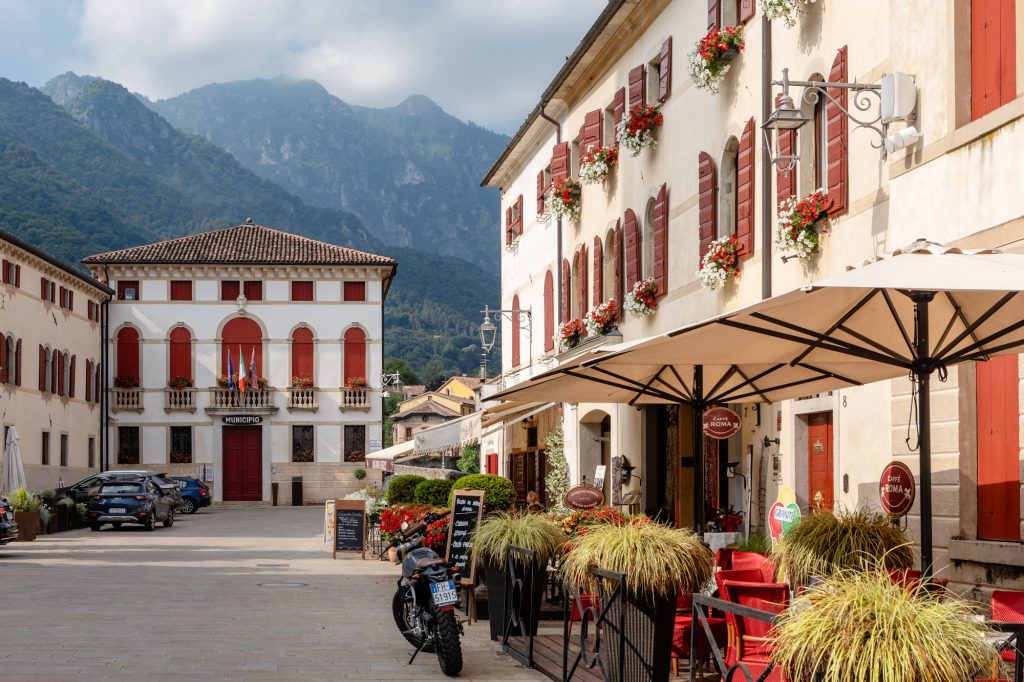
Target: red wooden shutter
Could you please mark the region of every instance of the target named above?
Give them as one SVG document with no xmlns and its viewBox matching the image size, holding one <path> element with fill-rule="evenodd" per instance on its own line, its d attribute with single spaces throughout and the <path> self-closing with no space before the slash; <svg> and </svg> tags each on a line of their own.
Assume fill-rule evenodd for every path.
<svg viewBox="0 0 1024 682">
<path fill-rule="evenodd" d="M 625 88 L 621 88 L 615 92 L 613 99 L 613 112 L 614 124 L 617 126 L 624 116 L 626 108 L 626 92 Z"/>
<path fill-rule="evenodd" d="M 192 353 L 191 334 L 187 328 L 178 326 L 170 332 L 169 367 L 169 374 L 168 379 L 172 380 L 181 377 L 192 379 Z M 250 362 L 248 357 L 245 362 Z"/>
<path fill-rule="evenodd" d="M 595 306 L 604 302 L 603 279 L 603 245 L 600 236 L 595 236 L 593 248 L 593 290 L 592 299 Z"/>
<path fill-rule="evenodd" d="M 550 169 L 552 184 L 555 185 L 561 180 L 568 177 L 569 173 L 569 142 L 563 142 L 558 144 L 554 145 L 552 152 L 552 159 Z"/>
<path fill-rule="evenodd" d="M 491 453 L 486 456 L 486 473 L 490 474 L 497 475 L 498 471 L 498 455 L 495 453 Z"/>
<path fill-rule="evenodd" d="M 517 201 L 517 211 L 518 213 L 516 223 L 516 231 L 520 236 L 523 232 L 523 226 L 524 198 L 522 194 L 519 194 Z"/>
<path fill-rule="evenodd" d="M 77 356 L 72 354 L 70 362 L 70 366 L 68 370 L 70 374 L 69 381 L 69 397 L 73 398 L 75 397 L 76 377 L 76 364 Z"/>
<path fill-rule="evenodd" d="M 776 170 L 777 204 L 779 204 L 796 194 L 796 167 L 787 172 Z M 794 153 L 796 132 L 791 130 L 777 130 L 779 155 L 783 157 Z M 778 106 L 781 94 L 776 97 L 776 106 Z"/>
<path fill-rule="evenodd" d="M 14 384 L 20 387 L 22 384 L 22 340 L 18 339 L 16 342 L 15 351 L 15 369 Z"/>
<path fill-rule="evenodd" d="M 745 23 L 754 16 L 755 10 L 755 0 L 740 0 L 739 5 L 739 19 L 740 23 Z"/>
<path fill-rule="evenodd" d="M 636 107 L 645 104 L 645 65 L 640 65 L 630 70 L 628 75 L 629 97 L 629 106 L 631 110 Z"/>
<path fill-rule="evenodd" d="M 620 301 L 624 301 L 625 293 L 623 289 L 624 285 L 623 268 L 623 252 L 622 243 L 623 237 L 621 223 L 621 219 L 617 219 L 613 234 L 613 262 L 614 268 L 613 295 L 617 297 Z"/>
<path fill-rule="evenodd" d="M 366 299 L 365 281 L 346 281 L 344 284 L 344 301 L 348 302 L 353 301 L 365 301 Z"/>
<path fill-rule="evenodd" d="M 750 118 L 745 126 L 740 138 L 737 156 L 737 234 L 741 258 L 748 258 L 753 255 L 755 248 L 755 224 L 754 151 L 754 119 Z"/>
<path fill-rule="evenodd" d="M 827 191 L 834 202 L 829 214 L 839 215 L 848 208 L 848 120 L 842 109 L 848 109 L 848 91 L 844 88 L 830 88 L 826 91 L 839 105 L 830 101 L 826 102 L 827 168 Z M 839 51 L 833 63 L 829 77 L 829 82 L 848 82 L 847 57 L 847 46 L 843 46 Z"/>
<path fill-rule="evenodd" d="M 1016 95 L 1015 72 L 1015 0 L 972 0 L 971 8 L 971 120 L 979 118 L 1013 99 Z"/>
<path fill-rule="evenodd" d="M 170 286 L 170 300 L 175 301 L 189 301 L 193 299 L 193 286 L 191 280 L 172 280 Z"/>
<path fill-rule="evenodd" d="M 588 251 L 585 244 L 580 247 L 578 254 L 579 261 L 577 290 L 577 294 L 580 317 L 583 318 L 589 310 L 588 297 L 588 270 L 589 266 L 588 257 Z"/>
<path fill-rule="evenodd" d="M 545 205 L 545 197 L 546 185 L 544 181 L 544 171 L 543 169 L 538 172 L 537 181 L 536 208 L 538 216 L 544 213 Z"/>
<path fill-rule="evenodd" d="M 61 379 L 59 369 L 61 356 L 57 350 L 53 350 L 51 354 L 51 370 L 50 377 L 51 393 L 58 395 L 62 393 Z"/>
<path fill-rule="evenodd" d="M 59 290 L 59 306 L 63 308 L 67 308 L 66 288 L 60 285 Z"/>
<path fill-rule="evenodd" d="M 512 315 L 511 362 L 512 367 L 518 367 L 521 363 L 521 356 L 520 342 L 521 330 L 518 315 Z M 512 310 L 520 310 L 519 298 L 518 295 L 514 295 L 512 301 Z"/>
<path fill-rule="evenodd" d="M 64 354 L 59 352 L 55 351 L 56 360 L 55 364 L 56 370 L 56 379 L 55 383 L 57 388 L 55 392 L 59 395 L 64 396 L 65 394 L 64 389 L 66 369 L 65 364 Z"/>
<path fill-rule="evenodd" d="M 552 271 L 548 269 L 545 275 L 543 294 L 544 334 L 544 349 L 546 352 L 554 349 L 554 288 Z"/>
<path fill-rule="evenodd" d="M 354 377 L 361 377 L 368 380 L 366 369 L 366 335 L 360 328 L 350 328 L 344 334 L 344 378 L 346 382 Z"/>
<path fill-rule="evenodd" d="M 627 209 L 625 213 L 624 228 L 624 239 L 625 285 L 630 290 L 634 283 L 640 280 L 640 241 L 639 224 L 636 216 L 632 209 Z"/>
<path fill-rule="evenodd" d="M 668 277 L 668 210 L 667 187 L 664 183 L 658 192 L 653 209 L 652 223 L 653 243 L 653 272 L 656 289 L 656 296 L 660 297 L 667 293 Z"/>
<path fill-rule="evenodd" d="M 263 301 L 263 285 L 262 281 L 255 280 L 257 281 L 244 281 L 244 292 L 245 298 L 249 301 Z"/>
<path fill-rule="evenodd" d="M 561 319 L 563 323 L 569 321 L 571 313 L 570 298 L 571 285 L 570 281 L 571 273 L 571 268 L 568 259 L 563 258 L 562 262 L 561 291 L 561 299 L 560 303 Z"/>
<path fill-rule="evenodd" d="M 595 110 L 585 114 L 580 146 L 581 155 L 589 150 L 590 146 L 596 148 L 602 145 L 602 110 Z"/>
<path fill-rule="evenodd" d="M 7 383 L 12 368 L 8 367 L 7 357 L 8 355 L 6 338 L 0 330 L 0 384 Z"/>
<path fill-rule="evenodd" d="M 97 361 L 95 368 L 94 397 L 94 402 L 99 403 L 101 398 L 102 378 L 102 363 Z"/>
<path fill-rule="evenodd" d="M 307 327 L 299 327 L 292 333 L 291 346 L 292 361 L 291 366 L 292 376 L 314 378 L 314 337 L 311 329 Z"/>
<path fill-rule="evenodd" d="M 84 398 L 87 403 L 92 401 L 92 383 L 93 377 L 91 360 L 87 359 L 85 367 L 85 391 Z"/>
<path fill-rule="evenodd" d="M 669 97 L 671 89 L 672 42 L 672 38 L 670 35 L 663 43 L 661 50 L 661 57 L 659 65 L 659 100 L 664 101 Z"/>
<path fill-rule="evenodd" d="M 139 336 L 138 331 L 131 327 L 126 327 L 119 330 L 116 339 L 116 376 L 130 376 L 139 381 Z M 235 363 L 237 367 L 237 357 Z"/>
<path fill-rule="evenodd" d="M 512 219 L 512 207 L 510 206 L 506 208 L 505 225 L 506 243 L 507 245 L 512 243 L 514 233 Z"/>
<path fill-rule="evenodd" d="M 46 392 L 46 357 L 47 357 L 45 349 L 42 345 L 39 345 L 39 349 L 38 358 L 39 362 L 38 371 L 38 388 L 40 392 Z"/>
<path fill-rule="evenodd" d="M 40 289 L 40 298 L 45 302 L 48 298 L 48 280 L 43 276 L 40 281 L 41 288 Z"/>
<path fill-rule="evenodd" d="M 1018 355 L 1008 355 L 977 363 L 977 417 L 978 487 L 977 491 L 978 509 L 978 539 L 1020 542 L 1020 501 L 1019 390 Z"/>
<path fill-rule="evenodd" d="M 221 300 L 226 301 L 235 301 L 238 297 L 241 290 L 239 281 L 235 280 L 221 281 Z"/>
<path fill-rule="evenodd" d="M 306 302 L 314 300 L 314 283 L 311 281 L 291 281 L 291 300 L 298 302 Z"/>
<path fill-rule="evenodd" d="M 68 290 L 68 307 L 69 311 L 74 311 L 74 290 Z"/>
<path fill-rule="evenodd" d="M 708 0 L 708 29 L 719 27 L 721 22 L 720 10 L 721 0 Z"/>
<path fill-rule="evenodd" d="M 15 266 L 15 287 L 20 289 L 20 263 Z"/>
<path fill-rule="evenodd" d="M 239 353 L 243 353 L 250 380 L 261 375 L 263 342 L 262 330 L 258 324 L 251 318 L 236 317 L 228 321 L 222 332 L 221 355 L 222 374 L 227 375 L 227 360 L 229 350 L 231 355 L 234 372 L 238 374 L 240 368 Z"/>
<path fill-rule="evenodd" d="M 711 243 L 715 238 L 717 226 L 717 191 L 716 172 L 714 162 L 711 156 L 705 152 L 700 152 L 698 159 L 699 239 L 699 263 L 708 252 Z"/>
</svg>

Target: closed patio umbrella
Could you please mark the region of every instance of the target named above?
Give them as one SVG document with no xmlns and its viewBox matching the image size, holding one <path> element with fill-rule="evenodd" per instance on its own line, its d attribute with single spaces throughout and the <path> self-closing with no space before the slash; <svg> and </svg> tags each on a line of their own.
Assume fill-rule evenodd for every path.
<svg viewBox="0 0 1024 682">
<path fill-rule="evenodd" d="M 27 482 L 18 445 L 18 436 L 15 426 L 10 426 L 7 430 L 7 435 L 5 444 L 3 465 L 0 471 L 0 493 L 14 491 L 21 487 L 27 487 Z"/>
</svg>

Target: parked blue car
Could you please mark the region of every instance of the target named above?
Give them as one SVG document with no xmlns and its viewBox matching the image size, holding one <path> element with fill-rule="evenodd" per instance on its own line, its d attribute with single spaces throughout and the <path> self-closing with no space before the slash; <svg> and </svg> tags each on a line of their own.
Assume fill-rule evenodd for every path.
<svg viewBox="0 0 1024 682">
<path fill-rule="evenodd" d="M 191 514 L 197 512 L 200 508 L 210 506 L 212 499 L 210 488 L 205 482 L 190 476 L 172 476 L 171 479 L 178 482 L 183 502 L 181 509 L 182 512 Z"/>
</svg>

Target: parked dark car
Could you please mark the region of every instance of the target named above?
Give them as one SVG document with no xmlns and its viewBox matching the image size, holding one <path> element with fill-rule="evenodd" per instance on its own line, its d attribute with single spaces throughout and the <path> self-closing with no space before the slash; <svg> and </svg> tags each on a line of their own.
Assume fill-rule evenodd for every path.
<svg viewBox="0 0 1024 682">
<path fill-rule="evenodd" d="M 157 522 L 162 522 L 165 527 L 173 526 L 174 512 L 172 498 L 164 493 L 153 481 L 140 478 L 126 479 L 108 480 L 102 484 L 96 494 L 91 497 L 88 504 L 88 517 L 91 530 L 99 531 L 103 525 L 108 523 L 118 528 L 123 524 L 141 524 L 149 531 L 154 530 Z"/>
<path fill-rule="evenodd" d="M 201 508 L 210 506 L 212 498 L 211 492 L 208 484 L 196 478 L 188 476 L 172 476 L 171 479 L 178 482 L 181 496 L 183 500 L 183 505 L 180 510 L 184 513 L 192 514 L 196 512 Z"/>
<path fill-rule="evenodd" d="M 73 497 L 76 503 L 88 503 L 97 492 L 102 484 L 111 480 L 132 480 L 136 479 L 151 480 L 171 498 L 175 510 L 181 509 L 184 505 L 177 481 L 169 479 L 165 473 L 158 473 L 148 470 L 111 470 L 91 476 L 67 488 L 67 494 Z"/>
<path fill-rule="evenodd" d="M 4 545 L 16 539 L 18 535 L 18 526 L 15 520 L 13 507 L 6 498 L 0 496 L 0 546 Z"/>
</svg>

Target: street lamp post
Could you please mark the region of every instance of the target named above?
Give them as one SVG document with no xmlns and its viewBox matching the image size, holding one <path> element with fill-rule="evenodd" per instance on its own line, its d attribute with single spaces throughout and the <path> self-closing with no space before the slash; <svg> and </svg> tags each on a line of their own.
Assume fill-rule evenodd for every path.
<svg viewBox="0 0 1024 682">
<path fill-rule="evenodd" d="M 495 344 L 497 329 L 496 325 L 491 321 L 491 315 L 500 318 L 504 318 L 517 323 L 526 328 L 529 363 L 532 366 L 532 309 L 515 309 L 507 310 L 503 309 L 493 310 L 487 304 L 482 312 L 485 316 L 480 328 L 480 338 L 483 351 L 482 370 L 486 373 L 486 357 Z"/>
</svg>

